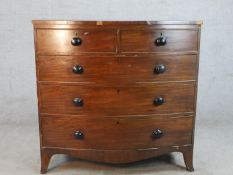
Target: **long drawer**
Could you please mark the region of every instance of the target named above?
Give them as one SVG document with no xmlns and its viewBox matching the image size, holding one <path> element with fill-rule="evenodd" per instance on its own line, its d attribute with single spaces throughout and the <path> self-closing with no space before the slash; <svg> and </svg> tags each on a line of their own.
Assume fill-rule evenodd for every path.
<svg viewBox="0 0 233 175">
<path fill-rule="evenodd" d="M 38 77 L 39 81 L 48 81 L 71 82 L 85 82 L 108 83 L 108 84 L 116 82 L 125 83 L 143 82 L 166 81 L 177 81 L 194 80 L 196 75 L 196 67 L 197 57 L 194 55 L 176 55 L 171 56 L 159 56 L 137 57 L 102 57 L 98 56 L 94 57 L 80 56 L 40 56 L 37 60 L 37 64 L 39 72 Z"/>
<path fill-rule="evenodd" d="M 69 55 L 88 52 L 92 53 L 93 52 L 112 52 L 112 53 L 116 52 L 117 42 L 116 30 L 111 30 L 103 29 L 99 30 L 83 29 L 72 30 L 52 29 L 48 30 L 44 29 L 39 29 L 36 34 L 37 46 L 37 54 L 42 55 Z"/>
<path fill-rule="evenodd" d="M 39 84 L 40 98 L 40 112 L 45 113 L 77 114 L 86 114 L 90 115 L 95 114 L 115 116 L 113 115 L 129 115 L 152 114 L 176 113 L 187 112 L 193 112 L 194 110 L 195 83 L 183 84 L 179 83 L 175 84 L 166 84 L 129 87 L 106 87 L 98 86 L 94 87 L 88 86 L 61 85 L 45 84 Z"/>
<path fill-rule="evenodd" d="M 117 150 L 126 149 L 134 149 L 153 148 L 162 146 L 166 146 L 191 144 L 193 117 L 168 118 L 146 119 L 114 118 L 107 118 L 93 119 L 78 117 L 67 116 L 63 117 L 51 117 L 48 115 L 42 115 L 40 121 L 41 119 L 42 146 L 51 147 L 57 147 L 81 149 L 112 149 L 110 150 L 119 149 Z"/>
<path fill-rule="evenodd" d="M 120 51 L 123 52 L 174 52 L 197 51 L 198 49 L 198 31 L 196 30 L 122 30 L 120 33 Z"/>
</svg>

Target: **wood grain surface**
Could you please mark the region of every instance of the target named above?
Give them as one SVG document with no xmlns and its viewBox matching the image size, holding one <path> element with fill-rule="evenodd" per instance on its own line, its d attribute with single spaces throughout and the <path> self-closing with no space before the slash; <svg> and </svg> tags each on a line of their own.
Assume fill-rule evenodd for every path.
<svg viewBox="0 0 233 175">
<path fill-rule="evenodd" d="M 94 161 L 99 161 L 109 163 L 127 163 L 152 157 L 171 152 L 182 152 L 187 171 L 193 171 L 193 151 L 197 92 L 201 21 L 66 21 L 44 20 L 33 20 L 34 30 L 37 83 L 41 157 L 41 173 L 46 173 L 50 159 L 55 154 L 66 154 Z M 83 105 L 79 106 L 72 101 L 76 98 L 82 99 Z M 155 139 L 154 133 L 159 130 L 163 132 L 162 137 Z M 161 37 L 167 41 L 161 45 L 156 44 L 156 40 Z M 154 70 L 160 64 L 165 70 L 159 73 Z M 159 105 L 154 103 L 157 98 L 164 100 L 163 104 Z M 72 45 L 71 41 L 78 38 L 79 46 Z M 82 133 L 83 139 L 77 139 L 77 130 Z M 81 68 L 82 72 L 76 73 L 72 70 L 77 67 Z"/>
<path fill-rule="evenodd" d="M 160 56 L 130 57 L 105 57 L 97 56 L 93 57 L 87 56 L 42 56 L 38 57 L 37 64 L 39 72 L 38 81 L 67 82 L 93 82 L 101 84 L 121 83 L 122 84 L 126 83 L 145 82 L 153 82 L 160 81 L 164 82 L 169 81 L 175 81 L 196 80 L 196 65 L 197 59 L 195 55 L 177 55 L 164 56 Z M 166 71 L 164 73 L 158 74 L 154 72 L 155 66 L 162 64 L 166 67 Z M 84 72 L 80 74 L 77 74 L 72 71 L 73 67 L 78 65 L 84 68 Z"/>
<path fill-rule="evenodd" d="M 152 119 L 114 118 L 98 118 L 94 120 L 87 118 L 67 116 L 68 117 L 57 117 L 55 118 L 48 115 L 42 115 L 41 122 L 42 120 L 42 135 L 46 135 L 43 138 L 43 146 L 54 147 L 72 148 L 81 149 L 108 149 L 112 150 L 133 149 L 138 149 L 158 147 L 165 146 L 180 145 L 191 144 L 192 122 L 192 117 L 163 118 Z M 162 137 L 158 139 L 154 139 L 152 136 L 152 132 L 157 129 L 159 129 L 164 132 Z M 74 137 L 75 131 L 82 131 L 84 135 L 84 140 L 79 140 Z"/>
<path fill-rule="evenodd" d="M 120 33 L 120 51 L 123 52 L 168 52 L 187 51 L 197 51 L 198 41 L 198 32 L 194 30 L 122 30 Z M 155 41 L 157 38 L 161 36 L 161 33 L 166 39 L 166 45 L 162 46 L 156 46 Z"/>
<path fill-rule="evenodd" d="M 47 55 L 66 54 L 75 54 L 78 52 L 116 52 L 117 37 L 116 36 L 117 32 L 113 30 L 45 30 L 41 29 L 43 30 L 38 30 L 36 34 L 38 42 L 37 43 L 37 53 L 40 55 L 49 54 Z M 70 43 L 73 37 L 77 37 L 81 38 L 82 42 L 80 46 L 74 46 Z"/>
<path fill-rule="evenodd" d="M 106 115 L 115 116 L 119 115 L 154 114 L 173 113 L 190 112 L 194 112 L 194 95 L 195 89 L 194 84 L 179 84 L 172 86 L 166 84 L 162 85 L 134 86 L 136 87 L 104 87 L 82 86 L 49 85 L 45 85 L 41 84 L 40 86 L 41 112 L 51 114 L 55 113 L 58 114 L 84 114 L 93 115 L 93 119 L 97 115 Z M 73 104 L 73 98 L 80 98 L 84 100 L 84 105 L 80 107 Z M 153 103 L 154 99 L 160 97 L 164 98 L 165 102 L 161 105 L 154 105 Z"/>
</svg>

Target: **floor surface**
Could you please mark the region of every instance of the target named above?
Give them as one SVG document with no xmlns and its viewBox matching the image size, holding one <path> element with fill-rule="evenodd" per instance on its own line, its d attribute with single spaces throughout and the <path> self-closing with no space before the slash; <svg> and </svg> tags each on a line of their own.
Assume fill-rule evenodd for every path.
<svg viewBox="0 0 233 175">
<path fill-rule="evenodd" d="M 233 175 L 233 122 L 222 123 L 213 121 L 209 122 L 203 122 L 201 121 L 197 123 L 195 139 L 194 160 L 194 172 L 186 172 L 181 152 L 179 153 L 174 153 L 143 161 L 122 166 L 113 166 L 106 164 L 96 163 L 75 158 L 71 158 L 63 155 L 55 155 L 51 160 L 47 174 L 66 175 L 132 175 L 150 175 L 154 174 L 159 175 L 220 175 Z M 39 174 L 40 168 L 39 146 L 38 131 L 38 127 L 36 123 L 32 124 L 0 124 L 0 149 L 1 153 L 0 166 L 0 175 L 34 175 Z"/>
</svg>

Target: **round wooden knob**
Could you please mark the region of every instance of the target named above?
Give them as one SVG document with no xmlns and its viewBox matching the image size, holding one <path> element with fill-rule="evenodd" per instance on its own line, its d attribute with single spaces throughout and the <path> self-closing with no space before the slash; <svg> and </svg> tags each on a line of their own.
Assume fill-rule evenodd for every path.
<svg viewBox="0 0 233 175">
<path fill-rule="evenodd" d="M 82 42 L 81 38 L 77 37 L 73 37 L 75 38 L 72 38 L 71 43 L 73 46 L 80 46 Z"/>
<path fill-rule="evenodd" d="M 164 37 L 162 33 L 160 34 L 162 35 L 155 40 L 155 45 L 158 46 L 163 46 L 167 43 L 165 35 Z"/>
<path fill-rule="evenodd" d="M 74 97 L 73 102 L 76 106 L 83 106 L 84 104 L 84 103 L 83 99 L 79 98 L 75 98 Z"/>
<path fill-rule="evenodd" d="M 154 71 L 156 74 L 160 74 L 165 72 L 166 70 L 166 69 L 165 65 L 161 64 L 159 64 L 155 66 Z"/>
<path fill-rule="evenodd" d="M 154 139 L 158 139 L 162 137 L 163 136 L 163 132 L 159 129 L 157 129 L 152 132 L 152 136 Z"/>
<path fill-rule="evenodd" d="M 165 102 L 164 98 L 160 97 L 158 97 L 154 99 L 154 105 L 161 105 Z"/>
<path fill-rule="evenodd" d="M 75 131 L 74 135 L 76 139 L 81 140 L 85 139 L 84 138 L 84 136 L 83 132 L 79 131 Z"/>
<path fill-rule="evenodd" d="M 84 68 L 82 66 L 78 65 L 77 65 L 72 68 L 72 69 L 74 73 L 78 74 L 82 74 L 84 72 Z"/>
</svg>

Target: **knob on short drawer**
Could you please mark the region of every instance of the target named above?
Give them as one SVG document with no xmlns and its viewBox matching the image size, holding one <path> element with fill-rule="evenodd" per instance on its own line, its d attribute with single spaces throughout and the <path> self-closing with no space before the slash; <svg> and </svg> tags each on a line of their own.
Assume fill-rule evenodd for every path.
<svg viewBox="0 0 233 175">
<path fill-rule="evenodd" d="M 162 105 L 165 101 L 163 97 L 158 97 L 154 99 L 154 105 Z"/>
<path fill-rule="evenodd" d="M 79 98 L 75 98 L 74 97 L 73 102 L 76 106 L 83 106 L 84 104 L 84 103 L 83 99 Z"/>
<path fill-rule="evenodd" d="M 82 39 L 78 37 L 73 37 L 71 41 L 71 44 L 74 46 L 80 46 L 82 43 Z"/>
<path fill-rule="evenodd" d="M 157 129 L 153 131 L 152 134 L 152 138 L 157 139 L 161 138 L 163 136 L 163 132 L 159 129 Z"/>
<path fill-rule="evenodd" d="M 163 46 L 167 43 L 166 38 L 161 32 L 161 36 L 156 39 L 155 41 L 155 45 L 158 46 Z"/>
<path fill-rule="evenodd" d="M 156 65 L 154 69 L 154 73 L 159 74 L 164 73 L 166 70 L 166 66 L 163 64 L 159 64 L 157 65 Z"/>
<path fill-rule="evenodd" d="M 78 65 L 77 65 L 72 68 L 72 69 L 74 73 L 78 74 L 82 74 L 84 72 L 84 68 L 82 66 Z"/>
<path fill-rule="evenodd" d="M 80 131 L 75 131 L 74 135 L 76 139 L 80 140 L 84 139 L 84 133 Z"/>
</svg>

